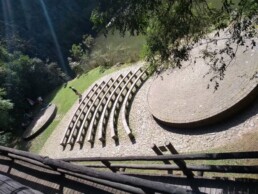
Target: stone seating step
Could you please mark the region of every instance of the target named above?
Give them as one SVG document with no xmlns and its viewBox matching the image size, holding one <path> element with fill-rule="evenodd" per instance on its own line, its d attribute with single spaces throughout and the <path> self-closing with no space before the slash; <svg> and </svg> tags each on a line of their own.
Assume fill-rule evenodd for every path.
<svg viewBox="0 0 258 194">
<path fill-rule="evenodd" d="M 75 120 L 76 116 L 75 114 L 70 122 L 67 129 L 66 130 L 62 139 L 60 143 L 60 145 L 64 146 L 66 144 L 69 134 L 70 136 L 70 131 L 73 126 L 74 126 L 74 122 L 76 119 Z M 84 99 L 83 101 L 88 98 L 90 94 L 94 93 L 98 87 L 98 84 L 95 84 L 91 89 Z"/>
<path fill-rule="evenodd" d="M 130 128 L 128 123 L 129 123 L 127 118 L 128 116 L 128 108 L 130 99 L 129 98 L 133 96 L 133 89 L 137 86 L 137 82 L 142 81 L 144 74 L 146 74 L 146 79 L 147 77 L 147 72 L 148 71 L 144 70 L 133 83 L 128 91 L 121 109 L 122 117 L 122 119 L 123 127 L 127 135 L 132 138 L 133 137 L 132 132 L 132 130 Z M 135 93 L 137 91 L 136 89 Z"/>
<path fill-rule="evenodd" d="M 117 96 L 117 97 L 113 105 L 112 109 L 110 113 L 110 123 L 109 121 L 110 127 L 109 125 L 111 132 L 111 138 L 115 140 L 117 139 L 117 136 L 115 126 L 114 127 L 116 120 L 116 116 L 118 116 L 118 111 L 119 113 L 121 103 L 123 102 L 124 96 L 124 92 L 128 90 L 127 88 L 129 84 L 130 83 L 135 79 L 137 79 L 137 75 L 142 72 L 142 68 L 138 68 L 123 87 Z"/>
<path fill-rule="evenodd" d="M 102 90 L 103 85 L 105 85 L 105 84 L 104 80 L 99 86 L 96 91 L 97 92 L 92 93 L 90 97 L 89 95 L 89 99 L 88 101 L 84 106 L 83 110 L 77 118 L 75 122 L 74 120 L 75 125 L 73 125 L 73 126 L 70 133 L 67 143 L 70 144 L 70 141 L 73 135 L 77 133 L 78 126 L 79 127 L 80 127 L 82 122 L 84 118 L 86 113 L 85 113 L 88 109 L 93 101 L 94 101 L 95 97 L 96 96 L 98 95 L 98 91 L 101 90 Z"/>
<path fill-rule="evenodd" d="M 89 108 L 86 113 L 86 115 L 81 126 L 77 135 L 77 137 L 74 136 L 72 142 L 70 143 L 74 143 L 74 141 L 75 141 L 80 144 L 82 144 L 87 131 L 86 132 L 87 128 L 86 129 L 85 124 L 87 127 L 88 119 L 89 115 L 92 110 L 96 105 L 99 101 L 99 99 L 102 93 L 104 93 L 105 89 L 110 87 L 115 80 L 112 78 L 110 78 L 110 79 L 105 85 L 101 91 L 99 92 L 98 96 L 94 101 Z"/>
<path fill-rule="evenodd" d="M 98 134 L 98 139 L 103 142 L 104 142 L 104 138 L 105 132 L 104 130 L 105 126 L 104 120 L 108 120 L 107 116 L 109 115 L 110 109 L 117 96 L 123 87 L 125 85 L 126 85 L 128 81 L 132 75 L 132 74 L 131 70 L 127 75 L 127 77 L 126 75 L 122 81 L 121 79 L 121 84 L 119 84 L 117 86 L 111 94 L 107 100 L 101 114 L 99 121 L 98 130 L 97 128 Z M 122 84 L 123 82 L 125 84 L 123 85 Z M 111 105 L 111 106 L 108 105 L 112 104 Z"/>
<path fill-rule="evenodd" d="M 98 124 L 99 118 L 99 113 L 103 108 L 103 107 L 107 101 L 107 100 L 112 93 L 117 87 L 123 83 L 126 78 L 128 78 L 129 75 L 133 73 L 131 71 L 127 73 L 126 76 L 122 76 L 121 79 L 117 79 L 118 83 L 116 82 L 118 84 L 113 84 L 106 92 L 100 101 L 100 102 L 96 108 L 91 120 L 90 124 L 89 124 L 87 136 L 86 138 L 88 142 L 93 143 L 94 138 L 96 130 L 95 126 Z"/>
</svg>

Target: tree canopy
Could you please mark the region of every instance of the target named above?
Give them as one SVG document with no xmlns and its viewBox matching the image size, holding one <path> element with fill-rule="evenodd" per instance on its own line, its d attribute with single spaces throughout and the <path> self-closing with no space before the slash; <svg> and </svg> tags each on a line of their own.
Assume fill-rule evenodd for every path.
<svg viewBox="0 0 258 194">
<path fill-rule="evenodd" d="M 11 53 L 7 50 L 4 46 L 0 45 L 0 116 L 3 121 L 1 120 L 0 130 L 9 130 L 16 127 L 18 129 L 21 122 L 23 118 L 24 113 L 28 110 L 30 106 L 27 101 L 27 98 L 35 100 L 39 96 L 44 96 L 61 84 L 65 78 L 64 74 L 56 63 L 47 63 L 37 58 L 31 58 L 18 51 Z"/>
<path fill-rule="evenodd" d="M 155 0 L 151 1 L 145 0 L 130 0 L 126 1 L 118 0 L 99 0 L 98 8 L 92 12 L 91 19 L 94 23 L 96 28 L 113 29 L 119 30 L 123 35 L 127 30 L 133 35 L 140 33 L 146 35 L 147 43 L 146 52 L 148 60 L 152 61 L 171 62 L 173 65 L 180 66 L 180 61 L 188 59 L 188 55 L 192 45 L 210 32 L 217 29 L 223 29 L 229 26 L 232 28 L 231 39 L 239 44 L 243 43 L 246 36 L 252 37 L 255 32 L 254 28 L 258 21 L 256 17 L 258 6 L 257 0 L 222 0 L 218 1 L 212 0 Z M 246 33 L 241 33 L 246 30 Z"/>
<path fill-rule="evenodd" d="M 61 60 L 67 63 L 66 59 L 69 55 L 69 50 L 72 44 L 80 42 L 83 34 L 90 33 L 94 33 L 92 29 L 92 25 L 89 19 L 92 10 L 95 6 L 95 0 L 78 0 L 74 1 L 66 0 L 19 0 L 2 0 L 0 3 L 0 8 L 1 12 L 0 17 L 0 42 L 8 44 L 8 50 L 18 50 L 32 57 L 40 58 L 44 60 L 47 59 L 58 62 L 61 68 Z M 65 66 L 69 69 L 66 63 Z M 66 69 L 62 67 L 64 71 Z"/>
<path fill-rule="evenodd" d="M 0 131 L 2 131 L 7 128 L 8 128 L 8 125 L 10 121 L 10 117 L 9 112 L 13 107 L 13 105 L 9 100 L 3 99 L 3 97 L 5 94 L 4 90 L 0 88 Z"/>
</svg>

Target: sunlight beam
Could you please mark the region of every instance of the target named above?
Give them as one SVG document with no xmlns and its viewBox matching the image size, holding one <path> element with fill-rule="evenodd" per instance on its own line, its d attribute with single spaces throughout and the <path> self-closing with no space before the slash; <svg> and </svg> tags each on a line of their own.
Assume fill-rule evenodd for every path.
<svg viewBox="0 0 258 194">
<path fill-rule="evenodd" d="M 12 41 L 11 41 L 14 35 L 14 30 L 15 32 L 14 25 L 13 16 L 10 3 L 8 0 L 1 0 L 2 6 L 2 8 L 4 20 L 5 36 L 8 49 L 10 50 L 11 49 L 13 45 L 12 46 Z"/>
<path fill-rule="evenodd" d="M 47 23 L 53 39 L 54 41 L 55 46 L 57 51 L 58 57 L 61 64 L 62 69 L 67 73 L 67 68 L 65 64 L 64 58 L 61 50 L 59 42 L 57 37 L 52 23 L 47 10 L 44 0 L 39 0 L 41 6 L 43 10 Z"/>
</svg>

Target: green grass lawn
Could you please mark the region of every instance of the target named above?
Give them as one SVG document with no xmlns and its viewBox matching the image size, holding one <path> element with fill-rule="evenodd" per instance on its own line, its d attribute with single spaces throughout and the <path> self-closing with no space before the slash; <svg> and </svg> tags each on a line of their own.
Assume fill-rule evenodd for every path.
<svg viewBox="0 0 258 194">
<path fill-rule="evenodd" d="M 103 34 L 101 34 L 95 38 L 95 43 L 89 56 L 90 57 L 87 57 L 83 60 L 85 65 L 84 69 L 87 69 L 87 67 L 94 67 L 97 65 L 108 66 L 112 66 L 113 64 L 122 63 L 131 63 L 136 62 L 143 58 L 142 54 L 143 46 L 145 45 L 146 41 L 145 42 L 145 37 L 141 35 L 137 36 L 132 36 L 128 34 L 130 33 L 126 33 L 125 36 L 121 36 L 120 32 L 115 31 L 114 33 L 109 32 L 105 37 Z"/>
<path fill-rule="evenodd" d="M 78 99 L 78 95 L 77 97 L 69 88 L 69 86 L 72 86 L 82 93 L 91 85 L 97 80 L 105 75 L 113 72 L 124 67 L 128 66 L 129 65 L 124 65 L 120 67 L 113 67 L 109 69 L 104 71 L 99 67 L 92 70 L 86 74 L 84 74 L 78 78 L 75 79 L 68 82 L 66 87 L 62 86 L 58 88 L 49 94 L 50 95 L 45 98 L 46 103 L 54 103 L 57 107 L 57 114 L 55 118 L 52 123 L 48 126 L 48 128 L 41 133 L 41 134 L 31 141 L 29 142 L 21 142 L 19 146 L 18 145 L 19 149 L 27 150 L 34 153 L 39 153 L 41 149 L 54 130 L 57 126 L 64 116 Z"/>
</svg>

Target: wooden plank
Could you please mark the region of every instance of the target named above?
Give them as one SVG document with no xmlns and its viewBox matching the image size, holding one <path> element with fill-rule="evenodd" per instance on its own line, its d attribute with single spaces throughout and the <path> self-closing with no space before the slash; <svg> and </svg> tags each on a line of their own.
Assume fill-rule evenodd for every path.
<svg viewBox="0 0 258 194">
<path fill-rule="evenodd" d="M 242 166 L 244 165 L 239 166 L 235 165 L 234 166 L 224 165 L 208 165 L 194 166 L 191 165 L 187 166 L 187 169 L 194 171 L 214 172 L 223 173 L 231 173 L 250 174 L 258 174 L 258 166 Z M 168 164 L 164 165 L 152 164 L 112 164 L 111 167 L 118 168 L 138 169 L 145 170 L 182 170 L 179 166 L 175 165 Z M 87 164 L 83 166 L 94 168 L 105 168 L 105 166 L 99 164 L 89 165 L 88 166 Z"/>
<path fill-rule="evenodd" d="M 101 161 L 103 164 L 113 172 L 117 172 L 117 169 L 113 167 L 112 166 L 110 162 L 108 161 Z"/>
<path fill-rule="evenodd" d="M 28 158 L 36 160 L 42 162 L 43 164 L 51 166 L 56 168 L 65 170 L 84 175 L 90 176 L 95 178 L 106 179 L 106 180 L 114 182 L 128 185 L 136 187 L 150 189 L 154 191 L 165 193 L 187 193 L 187 191 L 185 190 L 169 184 L 159 182 L 151 181 L 140 178 L 133 177 L 125 175 L 117 174 L 109 172 L 102 172 L 98 171 L 88 168 L 72 164 L 59 160 L 54 160 L 47 157 L 43 157 L 30 153 L 0 146 L 0 150 L 8 151 L 8 152 L 22 156 L 27 156 Z"/>
<path fill-rule="evenodd" d="M 154 144 L 153 143 L 152 150 L 158 155 L 163 155 L 163 154 L 158 147 Z M 168 160 L 164 160 L 163 162 L 164 164 L 168 164 L 171 165 L 170 161 Z M 168 171 L 168 174 L 173 174 L 173 172 L 170 168 Z"/>
<path fill-rule="evenodd" d="M 75 173 L 82 174 L 83 174 L 97 178 L 104 179 L 114 182 L 128 185 L 137 187 L 150 189 L 154 191 L 165 193 L 186 193 L 191 193 L 193 192 L 189 192 L 184 189 L 179 188 L 170 184 L 152 181 L 134 177 L 132 177 L 125 175 L 117 174 L 109 172 L 102 172 L 91 169 L 85 167 L 83 168 L 79 166 L 68 163 L 61 161 L 45 158 L 44 163 L 52 166 L 56 166 L 62 169 L 70 171 Z"/>
<path fill-rule="evenodd" d="M 193 178 L 194 176 L 193 172 L 187 168 L 186 163 L 182 160 L 174 160 L 174 163 L 183 171 L 184 175 L 185 175 L 189 178 Z M 169 150 L 172 154 L 177 154 L 175 155 L 179 154 L 172 144 L 170 142 L 166 142 L 165 145 Z"/>
<path fill-rule="evenodd" d="M 2 175 L 0 175 L 0 193 L 6 193 L 4 194 L 13 193 L 18 193 L 19 191 L 19 194 L 33 193 L 36 194 L 43 194 L 39 191 L 37 191 L 26 186 L 21 184 L 18 182 L 6 176 Z"/>
</svg>

